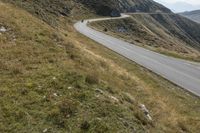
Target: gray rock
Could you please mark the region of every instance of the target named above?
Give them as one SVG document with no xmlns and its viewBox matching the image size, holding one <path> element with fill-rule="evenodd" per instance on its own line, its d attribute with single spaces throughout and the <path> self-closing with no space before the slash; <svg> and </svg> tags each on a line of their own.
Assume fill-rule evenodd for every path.
<svg viewBox="0 0 200 133">
<path fill-rule="evenodd" d="M 139 106 L 141 109 L 145 114 L 149 114 L 149 111 L 144 104 L 140 104 Z"/>
<path fill-rule="evenodd" d="M 123 27 L 120 27 L 116 30 L 119 32 L 122 32 L 123 33 L 128 31 Z"/>
<path fill-rule="evenodd" d="M 113 101 L 118 103 L 119 101 L 116 97 L 112 96 L 108 96 L 112 99 L 110 100 L 114 100 Z"/>
<path fill-rule="evenodd" d="M 0 32 L 6 32 L 7 30 L 3 25 L 2 27 L 1 25 Z"/>
<path fill-rule="evenodd" d="M 47 128 L 43 130 L 43 133 L 45 133 L 49 130 Z"/>
<path fill-rule="evenodd" d="M 139 106 L 140 108 L 146 116 L 148 120 L 152 121 L 152 117 L 150 116 L 149 111 L 144 104 L 140 104 Z"/>
<path fill-rule="evenodd" d="M 96 88 L 95 91 L 97 93 L 104 94 L 103 90 Z"/>
</svg>

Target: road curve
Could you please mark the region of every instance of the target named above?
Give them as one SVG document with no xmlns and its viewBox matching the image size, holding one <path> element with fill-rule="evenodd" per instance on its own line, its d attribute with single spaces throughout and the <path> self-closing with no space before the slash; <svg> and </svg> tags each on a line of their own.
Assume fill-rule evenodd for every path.
<svg viewBox="0 0 200 133">
<path fill-rule="evenodd" d="M 196 63 L 175 58 L 166 56 L 149 50 L 143 48 L 129 43 L 113 37 L 105 34 L 101 32 L 95 30 L 87 26 L 87 23 L 90 22 L 104 20 L 115 19 L 119 19 L 129 17 L 128 15 L 122 14 L 122 16 L 117 18 L 106 18 L 92 19 L 84 20 L 84 22 L 78 22 L 74 24 L 75 29 L 84 35 L 103 45 L 108 48 L 133 61 L 148 69 L 165 78 L 179 86 L 189 91 L 198 96 L 200 96 L 200 63 Z"/>
</svg>

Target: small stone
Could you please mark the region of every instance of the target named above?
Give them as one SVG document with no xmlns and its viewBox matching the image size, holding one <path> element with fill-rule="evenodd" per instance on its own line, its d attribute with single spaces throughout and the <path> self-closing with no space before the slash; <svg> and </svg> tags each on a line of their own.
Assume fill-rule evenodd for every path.
<svg viewBox="0 0 200 133">
<path fill-rule="evenodd" d="M 58 96 L 57 93 L 52 94 L 56 97 Z"/>
<path fill-rule="evenodd" d="M 97 88 L 98 89 L 95 89 L 96 92 L 102 94 L 104 93 L 102 90 Z"/>
<path fill-rule="evenodd" d="M 53 77 L 53 80 L 56 80 L 56 77 Z"/>
<path fill-rule="evenodd" d="M 0 32 L 6 32 L 7 30 L 3 25 L 2 27 L 1 25 Z"/>
<path fill-rule="evenodd" d="M 49 130 L 47 128 L 43 130 L 43 133 L 45 133 Z"/>
<path fill-rule="evenodd" d="M 123 32 L 122 33 L 126 32 L 126 29 L 124 27 L 120 27 L 116 30 L 119 32 Z"/>
<path fill-rule="evenodd" d="M 112 96 L 109 97 L 116 102 L 120 102 L 119 101 L 116 97 Z"/>
<path fill-rule="evenodd" d="M 99 95 L 95 95 L 96 99 L 97 98 L 101 97 Z"/>
<path fill-rule="evenodd" d="M 72 87 L 68 87 L 69 90 L 73 88 Z"/>
<path fill-rule="evenodd" d="M 143 104 L 141 104 L 139 105 L 141 109 L 145 114 L 149 114 L 149 112 L 145 105 Z"/>
<path fill-rule="evenodd" d="M 146 116 L 148 120 L 152 121 L 152 117 L 150 116 L 149 111 L 144 104 L 140 104 L 139 106 L 143 112 Z"/>
<path fill-rule="evenodd" d="M 149 120 L 152 121 L 152 117 L 148 114 L 146 115 Z"/>
<path fill-rule="evenodd" d="M 99 121 L 103 120 L 102 119 L 98 117 L 99 118 L 95 118 Z"/>
</svg>

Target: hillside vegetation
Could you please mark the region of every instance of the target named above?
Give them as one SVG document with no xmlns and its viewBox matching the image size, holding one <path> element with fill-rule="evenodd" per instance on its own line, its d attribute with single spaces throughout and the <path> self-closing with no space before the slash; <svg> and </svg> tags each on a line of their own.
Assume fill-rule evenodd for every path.
<svg viewBox="0 0 200 133">
<path fill-rule="evenodd" d="M 184 12 L 179 14 L 181 15 L 188 18 L 189 19 L 190 19 L 198 23 L 200 23 L 200 10 L 194 10 L 196 11 Z"/>
<path fill-rule="evenodd" d="M 80 3 L 64 10 L 62 8 L 63 1 L 59 0 L 46 1 L 46 3 L 42 0 L 29 1 L 13 0 L 0 0 L 0 28 L 2 29 L 0 33 L 0 133 L 47 132 L 53 133 L 58 132 L 62 133 L 71 132 L 81 132 L 114 133 L 119 132 L 123 133 L 138 132 L 198 132 L 200 125 L 200 118 L 199 109 L 200 99 L 134 63 L 94 42 L 78 33 L 74 30 L 73 25 L 76 20 L 96 15 Z M 66 11 L 66 16 L 61 12 Z M 44 12 L 36 13 L 39 10 Z M 72 1 L 72 5 L 76 1 Z"/>
<path fill-rule="evenodd" d="M 99 30 L 103 30 L 105 28 L 109 29 L 107 33 L 115 36 L 120 37 L 125 40 L 133 43 L 150 49 L 158 52 L 177 57 L 182 58 L 198 61 L 200 61 L 200 25 L 190 20 L 175 14 L 162 14 L 158 13 L 152 14 L 140 13 L 136 13 L 129 18 L 118 20 L 101 21 L 90 24 Z"/>
</svg>

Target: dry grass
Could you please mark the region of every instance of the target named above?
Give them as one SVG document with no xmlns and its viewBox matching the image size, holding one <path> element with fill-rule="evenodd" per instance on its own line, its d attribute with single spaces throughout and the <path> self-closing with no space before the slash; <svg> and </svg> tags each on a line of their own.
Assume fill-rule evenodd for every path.
<svg viewBox="0 0 200 133">
<path fill-rule="evenodd" d="M 73 28 L 69 18 L 59 18 L 61 22 L 59 28 L 55 29 L 29 13 L 12 5 L 0 3 L 0 23 L 10 29 L 8 32 L 2 34 L 0 38 L 0 122 L 0 132 L 42 132 L 46 130 L 49 132 L 143 132 L 181 132 L 185 131 L 198 132 L 199 126 L 199 106 L 200 100 L 176 86 L 130 61 L 124 58 L 83 36 L 77 33 Z M 154 120 L 149 122 L 138 106 L 141 103 L 145 104 Z M 10 39 L 15 35 L 15 39 Z"/>
<path fill-rule="evenodd" d="M 186 130 L 188 132 L 197 132 L 198 127 L 194 124 L 200 125 L 199 121 L 198 112 L 193 110 L 198 108 L 199 98 L 196 97 L 160 77 L 137 65 L 128 60 L 121 57 L 115 53 L 110 54 L 110 50 L 101 46 L 97 46 L 95 42 L 82 38 L 89 43 L 87 43 L 88 48 L 95 53 L 102 56 L 102 57 L 106 58 L 106 62 L 112 62 L 111 65 L 116 64 L 109 70 L 116 70 L 119 74 L 124 75 L 126 81 L 135 81 L 131 84 L 126 84 L 130 87 L 126 88 L 125 85 L 123 88 L 136 99 L 141 102 L 146 104 L 150 108 L 150 112 L 152 113 L 154 120 L 155 127 L 150 129 L 151 132 L 159 132 L 157 131 L 166 132 L 182 132 L 182 130 Z M 120 79 L 116 82 L 114 81 L 117 86 L 122 86 L 120 83 Z"/>
</svg>

